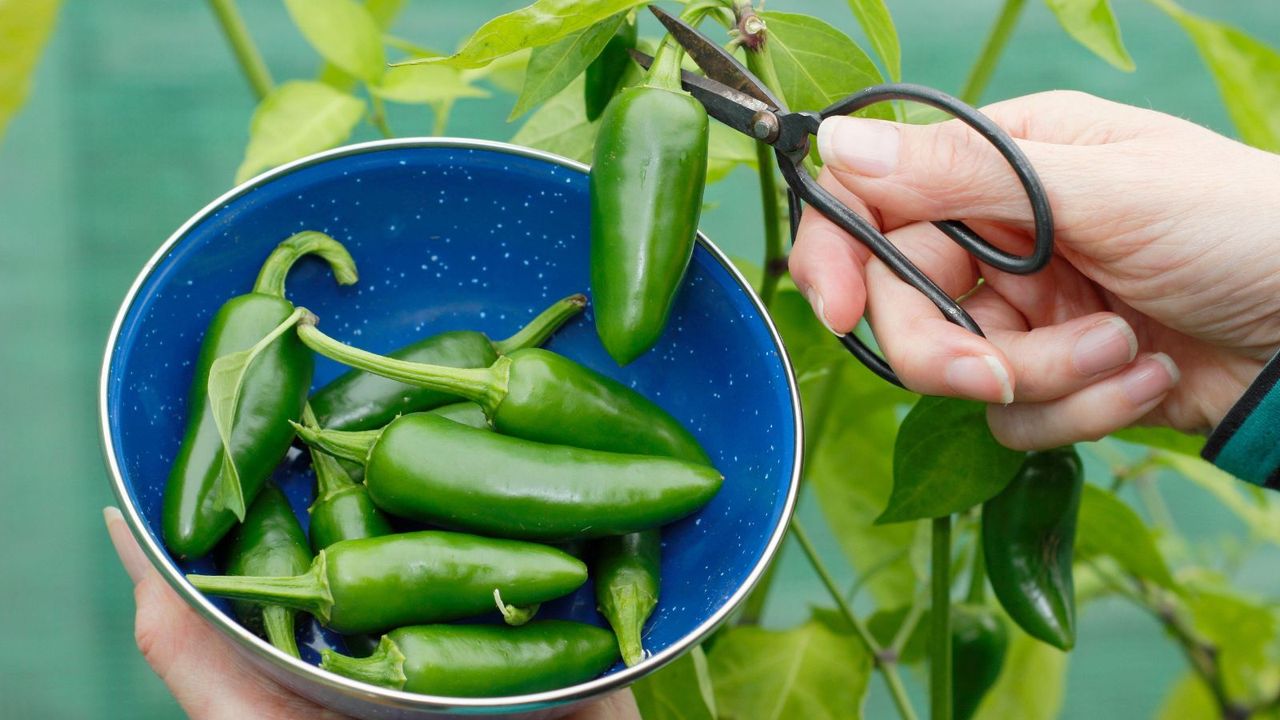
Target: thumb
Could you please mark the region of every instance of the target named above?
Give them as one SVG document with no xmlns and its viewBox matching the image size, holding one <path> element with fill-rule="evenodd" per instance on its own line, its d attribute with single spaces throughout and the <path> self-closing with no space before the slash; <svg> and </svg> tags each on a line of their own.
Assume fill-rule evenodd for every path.
<svg viewBox="0 0 1280 720">
<path fill-rule="evenodd" d="M 1016 175 L 999 151 L 975 131 L 957 120 L 930 125 L 914 125 L 862 118 L 838 116 L 825 119 L 820 126 L 816 141 L 825 166 L 843 185 L 882 214 L 912 221 L 929 221 L 949 219 L 988 220 L 1029 228 L 1032 222 L 1031 206 Z M 1076 147 L 1016 139 L 1045 185 L 1057 214 L 1062 184 L 1053 181 L 1084 160 Z"/>
</svg>

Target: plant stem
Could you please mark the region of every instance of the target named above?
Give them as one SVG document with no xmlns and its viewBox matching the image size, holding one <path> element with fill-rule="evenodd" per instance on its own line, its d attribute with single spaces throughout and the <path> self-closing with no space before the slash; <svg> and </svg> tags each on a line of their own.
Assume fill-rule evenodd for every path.
<svg viewBox="0 0 1280 720">
<path fill-rule="evenodd" d="M 930 654 L 930 692 L 931 720 L 952 720 L 952 660 L 950 618 L 951 565 L 951 516 L 934 518 L 932 526 L 931 573 Z"/>
<path fill-rule="evenodd" d="M 887 655 L 862 620 L 858 618 L 844 598 L 830 573 L 821 559 L 798 518 L 793 518 L 790 531 L 801 547 L 811 565 L 835 602 L 842 616 L 848 621 L 873 657 L 873 662 L 884 678 L 902 720 L 916 720 L 916 716 L 897 670 L 896 658 Z"/>
<path fill-rule="evenodd" d="M 371 105 L 370 120 L 371 124 L 375 127 L 384 138 L 393 138 L 395 136 L 388 123 L 386 118 L 385 105 L 382 99 L 374 93 L 370 92 Z"/>
<path fill-rule="evenodd" d="M 761 299 L 766 308 L 770 308 L 780 280 L 785 271 L 785 252 L 781 230 L 773 152 L 769 145 L 755 143 L 759 183 L 762 202 L 765 240 L 765 250 L 762 270 Z"/>
<path fill-rule="evenodd" d="M 226 38 L 240 66 L 256 97 L 260 102 L 273 88 L 274 84 L 268 68 L 252 39 L 234 0 L 209 0 L 211 6 Z"/>
<path fill-rule="evenodd" d="M 966 600 L 969 604 L 982 604 L 985 599 L 986 576 L 985 567 L 985 558 L 980 531 L 976 537 L 973 563 Z"/>
<path fill-rule="evenodd" d="M 977 104 L 989 82 L 1001 55 L 1013 31 L 1026 0 L 1005 0 L 1004 4 L 960 93 L 960 99 L 970 104 Z"/>
</svg>

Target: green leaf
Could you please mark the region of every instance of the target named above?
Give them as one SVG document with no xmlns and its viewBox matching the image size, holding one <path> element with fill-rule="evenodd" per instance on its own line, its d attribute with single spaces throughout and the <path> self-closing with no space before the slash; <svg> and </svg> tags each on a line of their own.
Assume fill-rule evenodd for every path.
<svg viewBox="0 0 1280 720">
<path fill-rule="evenodd" d="M 41 52 L 51 34 L 56 22 L 60 2 L 56 0 L 0 0 L 0 137 L 2 137 L 9 121 L 24 103 L 30 88 L 31 79 Z"/>
<path fill-rule="evenodd" d="M 626 18 L 626 12 L 621 12 L 551 44 L 534 49 L 526 69 L 523 88 L 509 116 L 508 122 L 556 94 L 583 72 L 600 53 Z"/>
<path fill-rule="evenodd" d="M 880 610 L 871 615 L 867 621 L 868 629 L 882 647 L 889 647 L 899 632 L 910 611 L 910 606 L 903 606 L 888 610 Z M 912 665 L 926 661 L 928 657 L 929 610 L 925 610 L 917 621 L 898 657 L 898 661 L 903 664 Z"/>
<path fill-rule="evenodd" d="M 512 138 L 513 143 L 540 149 L 584 162 L 589 162 L 592 155 L 598 123 L 587 120 L 583 92 L 584 79 L 580 76 L 531 115 Z"/>
<path fill-rule="evenodd" d="M 710 124 L 707 174 L 706 183 L 711 184 L 724 179 L 732 170 L 741 165 L 755 167 L 756 161 L 755 140 L 730 128 L 722 123 L 714 122 Z"/>
<path fill-rule="evenodd" d="M 1228 111 L 1243 140 L 1251 145 L 1274 152 L 1280 152 L 1280 52 L 1236 28 L 1199 17 L 1183 10 L 1170 0 L 1159 0 L 1155 3 L 1163 8 L 1178 21 L 1192 39 L 1213 76 Z"/>
<path fill-rule="evenodd" d="M 272 343 L 299 322 L 306 314 L 305 309 L 299 308 L 249 349 L 218 357 L 210 366 L 207 389 L 212 415 L 222 443 L 222 463 L 219 484 L 215 490 L 216 504 L 233 512 L 239 521 L 243 521 L 246 509 L 243 491 L 231 447 L 231 438 L 240 394 L 245 378 L 253 360 Z"/>
<path fill-rule="evenodd" d="M 883 0 L 849 0 L 849 4 L 868 38 L 888 70 L 891 79 L 896 82 L 901 79 L 901 67 L 899 38 L 890 13 Z"/>
<path fill-rule="evenodd" d="M 528 48 L 509 55 L 504 56 L 481 68 L 462 70 L 463 78 L 469 81 L 482 78 L 487 80 L 497 88 L 509 93 L 515 94 L 520 92 L 523 86 L 525 73 L 532 53 Z"/>
<path fill-rule="evenodd" d="M 242 182 L 264 170 L 337 145 L 346 140 L 365 112 L 366 102 L 321 83 L 308 81 L 292 81 L 278 86 L 257 106 L 250 124 L 250 138 L 245 157 L 236 174 L 236 183 Z"/>
<path fill-rule="evenodd" d="M 1124 71 L 1133 71 L 1135 66 L 1123 43 L 1119 26 L 1108 0 L 1046 0 L 1046 4 L 1051 9 L 1066 32 L 1079 43 L 1113 66 Z"/>
<path fill-rule="evenodd" d="M 528 6 L 497 17 L 487 22 L 465 41 L 458 52 L 449 57 L 414 60 L 409 62 L 440 62 L 462 68 L 475 68 L 483 66 L 497 58 L 522 49 L 548 45 L 576 32 L 638 5 L 644 4 L 646 0 L 594 0 L 587 4 L 579 0 L 538 0 Z"/>
<path fill-rule="evenodd" d="M 728 720 L 789 720 L 796 717 L 811 720 L 860 718 L 873 660 L 853 634 L 838 632 L 818 621 L 810 621 L 798 627 L 784 632 L 771 631 L 756 627 L 741 627 L 727 631 L 709 654 L 710 667 L 721 718 Z"/>
<path fill-rule="evenodd" d="M 821 20 L 807 15 L 776 12 L 761 13 L 767 25 L 769 49 L 782 95 L 792 110 L 821 110 L 837 100 L 866 87 L 883 82 L 880 72 L 863 50 L 842 32 Z M 893 112 L 890 103 L 880 103 L 868 109 L 865 114 L 875 117 L 892 118 Z"/>
<path fill-rule="evenodd" d="M 1156 717 L 1157 720 L 1221 720 L 1221 712 L 1212 693 L 1198 674 L 1189 670 L 1175 684 L 1163 703 Z"/>
<path fill-rule="evenodd" d="M 872 574 L 861 581 L 879 604 L 892 608 L 913 594 L 918 579 L 911 563 L 911 551 L 922 539 L 915 522 L 881 526 L 872 523 L 889 496 L 892 485 L 891 457 L 884 450 L 892 445 L 897 427 L 896 408 L 911 402 L 915 396 L 884 382 L 857 363 L 818 321 L 807 302 L 796 289 L 779 290 L 770 312 L 782 336 L 797 373 L 802 400 L 806 437 L 805 482 L 817 495 L 821 509 L 847 558 L 860 574 Z"/>
<path fill-rule="evenodd" d="M 384 33 L 394 22 L 404 4 L 404 0 L 366 0 L 364 5 L 380 32 Z M 357 82 L 356 78 L 329 62 L 325 62 L 317 76 L 317 80 L 344 92 L 349 92 L 353 90 Z M 384 41 L 388 46 L 395 47 L 392 39 L 384 36 Z"/>
<path fill-rule="evenodd" d="M 1172 590 L 1178 588 L 1163 557 L 1160 553 L 1149 530 L 1135 511 L 1113 494 L 1099 487 L 1086 484 L 1083 489 L 1076 538 L 1076 553 L 1078 561 L 1100 555 L 1110 556 L 1129 573 Z"/>
<path fill-rule="evenodd" d="M 390 68 L 378 85 L 370 85 L 369 91 L 386 100 L 403 103 L 420 104 L 447 102 L 462 98 L 473 98 L 490 97 L 490 92 L 469 83 L 455 67 L 428 66 L 405 66 Z"/>
<path fill-rule="evenodd" d="M 1012 633 L 1009 650 L 996 683 L 983 698 L 973 720 L 1056 720 L 1063 702 L 1068 655 L 1015 629 Z"/>
<path fill-rule="evenodd" d="M 708 661 L 701 646 L 696 646 L 692 650 L 660 670 L 635 683 L 632 689 L 643 720 L 715 720 L 717 716 L 715 698 Z"/>
<path fill-rule="evenodd" d="M 1130 443 L 1167 450 L 1198 458 L 1205 443 L 1206 437 L 1191 435 L 1167 428 L 1153 427 L 1129 427 L 1113 433 L 1111 437 Z"/>
<path fill-rule="evenodd" d="M 354 0 L 285 0 L 285 4 L 294 22 L 308 42 L 325 60 L 343 71 L 368 83 L 376 83 L 385 71 L 386 63 L 379 26 L 368 9 Z"/>
<path fill-rule="evenodd" d="M 895 442 L 893 468 L 893 490 L 886 508 L 876 522 L 883 523 L 938 517 L 965 510 L 998 494 L 1011 480 L 1023 461 L 1024 454 L 1004 447 L 995 440 L 986 423 L 986 407 L 983 403 L 948 398 L 922 397 L 904 420 Z"/>
</svg>

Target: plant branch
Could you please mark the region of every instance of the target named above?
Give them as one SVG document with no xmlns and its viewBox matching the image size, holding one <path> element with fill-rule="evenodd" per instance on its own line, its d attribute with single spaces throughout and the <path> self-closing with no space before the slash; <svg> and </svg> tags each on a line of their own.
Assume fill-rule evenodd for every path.
<svg viewBox="0 0 1280 720">
<path fill-rule="evenodd" d="M 369 95 L 371 100 L 370 122 L 379 132 L 385 138 L 393 138 L 395 136 L 388 124 L 386 117 L 385 105 L 382 98 L 370 91 Z"/>
<path fill-rule="evenodd" d="M 240 66 L 256 97 L 260 101 L 268 95 L 275 86 L 267 66 L 251 37 L 234 0 L 209 0 L 211 6 L 223 32 Z"/>
<path fill-rule="evenodd" d="M 884 651 L 862 620 L 858 618 L 844 598 L 830 573 L 821 559 L 798 518 L 792 518 L 791 532 L 801 547 L 811 565 L 835 602 L 841 614 L 849 623 L 872 655 L 874 665 L 883 676 L 900 716 L 904 720 L 916 720 L 916 715 L 897 671 L 897 657 Z"/>
<path fill-rule="evenodd" d="M 1221 667 L 1218 661 L 1219 649 L 1214 645 L 1200 638 L 1187 621 L 1171 597 L 1135 576 L 1127 576 L 1128 583 L 1091 560 L 1089 564 L 1106 585 L 1150 614 L 1159 621 L 1178 644 L 1192 669 L 1201 679 L 1212 694 L 1224 720 L 1247 720 L 1258 708 L 1245 708 L 1232 700 L 1227 691 Z"/>
<path fill-rule="evenodd" d="M 972 105 L 977 104 L 990 80 L 1000 57 L 1013 31 L 1026 0 L 1006 0 L 960 93 L 960 99 Z"/>
<path fill-rule="evenodd" d="M 953 712 L 952 703 L 952 659 L 950 617 L 951 563 L 951 515 L 932 520 L 931 576 L 930 651 L 930 720 L 951 720 Z"/>
</svg>

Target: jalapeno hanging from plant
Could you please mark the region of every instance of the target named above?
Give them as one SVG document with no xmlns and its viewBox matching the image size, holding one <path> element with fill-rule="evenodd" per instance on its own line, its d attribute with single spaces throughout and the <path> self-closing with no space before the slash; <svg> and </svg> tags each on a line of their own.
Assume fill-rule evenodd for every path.
<svg viewBox="0 0 1280 720">
<path fill-rule="evenodd" d="M 284 297 L 285 277 L 297 260 L 306 255 L 317 254 L 329 263 L 339 284 L 353 284 L 357 278 L 354 262 L 343 246 L 324 234 L 309 231 L 296 234 L 280 244 L 264 262 L 252 291 L 227 301 L 214 316 L 205 334 L 195 368 L 189 404 L 187 429 L 165 489 L 162 525 L 166 545 L 178 557 L 205 556 L 236 522 L 244 518 L 247 504 L 251 503 L 295 437 L 289 421 L 299 419 L 309 389 L 314 359 L 290 328 L 304 313 Z"/>
<path fill-rule="evenodd" d="M 242 600 L 281 605 L 307 611 L 328 627 L 342 634 L 360 634 L 416 624 L 449 621 L 494 610 L 494 590 L 499 590 L 504 600 L 520 606 L 532 605 L 568 594 L 586 582 L 586 567 L 580 560 L 553 548 L 533 543 L 439 531 L 422 531 L 339 542 L 319 552 L 307 572 L 288 577 L 203 575 L 187 575 L 187 579 L 200 591 Z"/>
<path fill-rule="evenodd" d="M 995 683 L 1003 666 L 1009 643 L 1008 632 L 1003 621 L 992 607 L 979 604 L 958 604 L 951 607 L 952 659 L 953 672 L 952 705 L 955 720 L 968 720 L 973 717 L 982 699 Z"/>
<path fill-rule="evenodd" d="M 616 95 L 601 116 L 590 177 L 591 237 L 590 267 L 597 331 L 607 351 L 621 366 L 630 363 L 656 343 L 664 328 L 693 251 L 703 196 L 708 148 L 708 119 L 704 106 L 681 88 L 679 46 L 668 38 L 663 41 L 643 82 Z"/>
<path fill-rule="evenodd" d="M 1063 650 L 1072 649 L 1075 639 L 1075 611 L 1072 567 L 1074 540 L 1083 484 L 1082 462 L 1072 446 L 1049 451 L 1029 453 L 1012 482 L 999 494 L 984 503 L 982 511 L 983 550 L 990 583 L 1005 610 L 1028 634 Z"/>
<path fill-rule="evenodd" d="M 269 485 L 263 489 L 250 507 L 244 521 L 231 536 L 225 559 L 226 575 L 249 576 L 292 576 L 306 571 L 312 560 L 306 537 L 285 496 L 275 487 Z M 260 605 L 237 601 L 235 611 L 240 621 L 254 631 L 263 633 L 272 644 L 293 657 L 299 657 L 295 634 L 295 609 L 277 605 Z"/>
<path fill-rule="evenodd" d="M 616 661 L 617 651 L 613 636 L 606 630 L 582 623 L 548 620 L 513 628 L 488 625 L 427 625 L 401 628 L 384 635 L 376 651 L 368 658 L 352 658 L 327 650 L 322 653 L 322 668 L 363 682 L 421 694 L 454 697 L 496 697 L 538 692 L 566 687 L 596 677 Z"/>
<path fill-rule="evenodd" d="M 624 454 L 534 442 L 477 429 L 426 412 L 401 416 L 382 430 L 350 432 L 297 427 L 302 439 L 314 447 L 365 464 L 365 484 L 374 503 L 391 514 L 457 530 L 525 540 L 558 541 L 603 537 L 655 528 L 688 515 L 710 500 L 723 479 L 711 466 L 655 456 Z"/>
<path fill-rule="evenodd" d="M 382 427 L 399 415 L 426 410 L 457 401 L 457 397 L 443 391 L 409 385 L 359 370 L 351 370 L 315 393 L 309 400 L 319 425 L 327 429 L 366 430 Z M 557 302 L 542 312 L 514 335 L 504 340 L 494 341 L 483 333 L 472 331 L 445 332 L 424 339 L 395 351 L 389 356 L 401 360 L 457 367 L 488 367 L 500 356 L 522 348 L 539 346 L 569 320 L 582 311 L 586 304 L 586 296 L 576 293 Z"/>
</svg>

